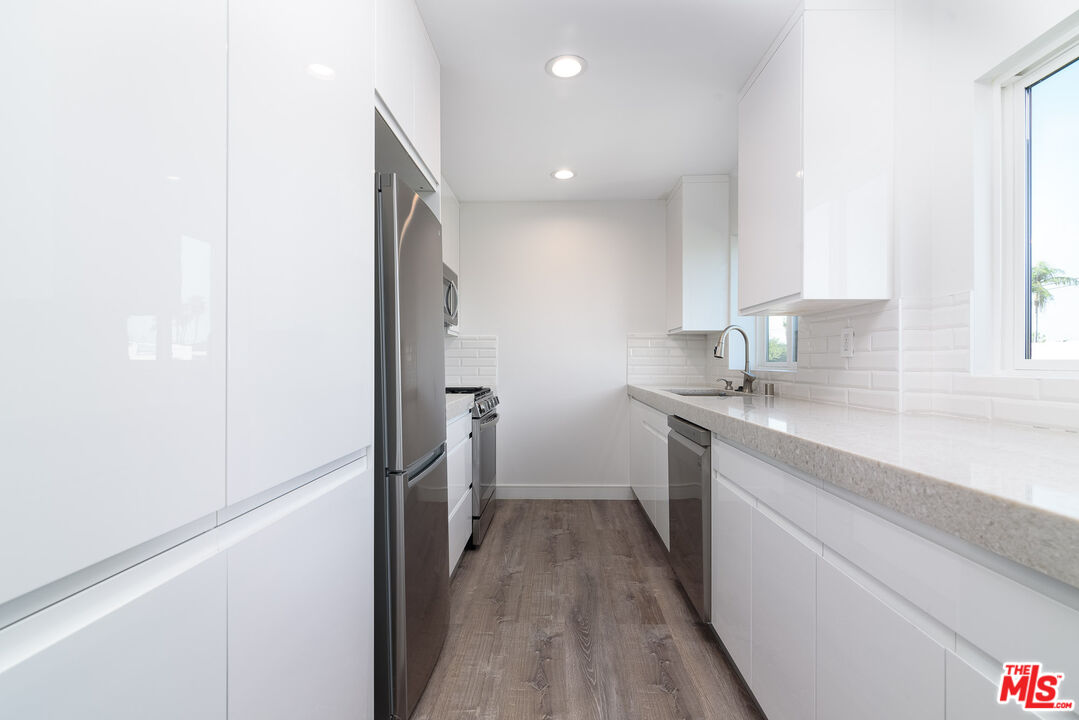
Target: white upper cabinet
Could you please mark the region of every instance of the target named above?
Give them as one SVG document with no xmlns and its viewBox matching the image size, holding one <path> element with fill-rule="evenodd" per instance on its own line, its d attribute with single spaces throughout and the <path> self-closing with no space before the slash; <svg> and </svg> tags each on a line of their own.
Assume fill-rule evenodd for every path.
<svg viewBox="0 0 1079 720">
<path fill-rule="evenodd" d="M 798 314 L 893 297 L 892 249 L 894 84 L 894 12 L 883 2 L 865 0 L 838 4 L 818 3 L 797 15 L 751 79 L 739 104 L 739 308 L 743 314 Z"/>
<path fill-rule="evenodd" d="M 668 197 L 666 212 L 667 225 L 667 327 L 669 332 L 702 332 L 723 330 L 728 324 L 730 316 L 729 289 L 732 278 L 730 263 L 730 180 L 726 175 L 688 176 L 681 178 Z"/>
<path fill-rule="evenodd" d="M 459 275 L 461 271 L 460 264 L 460 207 L 459 202 L 449 186 L 444 180 L 440 187 L 441 214 L 443 250 L 443 262 Z"/>
<path fill-rule="evenodd" d="M 233 503 L 368 447 L 373 441 L 373 281 L 374 133 L 371 107 L 373 6 L 371 0 L 312 0 L 308 2 L 233 0 L 229 4 L 229 252 L 228 501 Z"/>
<path fill-rule="evenodd" d="M 0 95 L 0 158 L 0 333 L 4 348 L 0 368 L 0 603 L 206 515 L 224 503 L 225 341 L 226 11 L 218 0 L 161 0 L 150 10 L 140 1 L 41 0 L 6 4 L 0 30 Z"/>
<path fill-rule="evenodd" d="M 440 64 L 414 0 L 376 0 L 376 28 L 375 87 L 380 110 L 394 132 L 432 184 L 437 185 L 441 169 L 440 146 L 441 131 L 440 118 Z"/>
</svg>

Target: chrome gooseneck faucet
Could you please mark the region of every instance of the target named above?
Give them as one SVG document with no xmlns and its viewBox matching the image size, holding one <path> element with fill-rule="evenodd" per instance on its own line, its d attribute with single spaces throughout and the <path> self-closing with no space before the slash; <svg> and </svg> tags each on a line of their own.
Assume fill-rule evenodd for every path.
<svg viewBox="0 0 1079 720">
<path fill-rule="evenodd" d="M 733 324 L 726 327 L 721 333 L 717 344 L 714 349 L 714 357 L 723 359 L 726 351 L 726 345 L 728 336 L 731 330 L 736 330 L 743 338 L 745 346 L 745 367 L 742 372 L 744 379 L 744 383 L 742 391 L 749 393 L 753 393 L 753 386 L 757 378 L 749 371 L 749 357 L 750 357 L 748 337 L 744 330 L 736 325 Z"/>
</svg>

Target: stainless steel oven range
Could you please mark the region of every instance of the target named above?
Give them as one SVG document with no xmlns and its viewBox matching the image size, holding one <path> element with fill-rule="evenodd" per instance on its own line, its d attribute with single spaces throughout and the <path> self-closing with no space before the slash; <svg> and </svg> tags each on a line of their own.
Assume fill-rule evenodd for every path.
<svg viewBox="0 0 1079 720">
<path fill-rule="evenodd" d="M 496 507 L 496 470 L 497 448 L 496 435 L 499 415 L 496 409 L 500 402 L 498 398 L 489 387 L 447 387 L 447 393 L 475 395 L 472 413 L 472 511 L 473 518 L 472 547 L 481 544 L 491 523 Z"/>
</svg>

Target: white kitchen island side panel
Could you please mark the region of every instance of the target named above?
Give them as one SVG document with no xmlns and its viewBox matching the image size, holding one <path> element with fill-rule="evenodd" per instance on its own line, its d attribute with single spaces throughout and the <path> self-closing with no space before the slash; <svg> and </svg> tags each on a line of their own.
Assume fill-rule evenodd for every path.
<svg viewBox="0 0 1079 720">
<path fill-rule="evenodd" d="M 373 192 L 373 1 L 314 0 L 304 3 L 233 0 L 229 6 L 229 270 L 228 501 L 234 503 L 369 446 L 373 439 Z"/>
<path fill-rule="evenodd" d="M 0 28 L 1 92 L 0 130 L 0 332 L 5 350 L 0 364 L 0 477 L 0 604 L 208 514 L 225 503 L 225 420 L 226 4 L 213 0 L 164 0 L 152 6 L 130 0 L 108 2 L 45 1 L 7 4 Z"/>
</svg>

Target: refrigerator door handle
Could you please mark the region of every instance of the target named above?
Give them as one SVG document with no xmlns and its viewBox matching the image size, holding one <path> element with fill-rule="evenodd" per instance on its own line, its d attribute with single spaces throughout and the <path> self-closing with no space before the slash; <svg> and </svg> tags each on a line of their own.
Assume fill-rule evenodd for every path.
<svg viewBox="0 0 1079 720">
<path fill-rule="evenodd" d="M 440 460 L 445 456 L 446 450 L 446 445 L 442 444 L 441 446 L 413 466 L 420 469 L 418 472 L 412 470 L 406 471 L 405 475 L 408 477 L 407 487 L 410 489 L 417 484 L 421 482 L 437 465 Z"/>
</svg>

